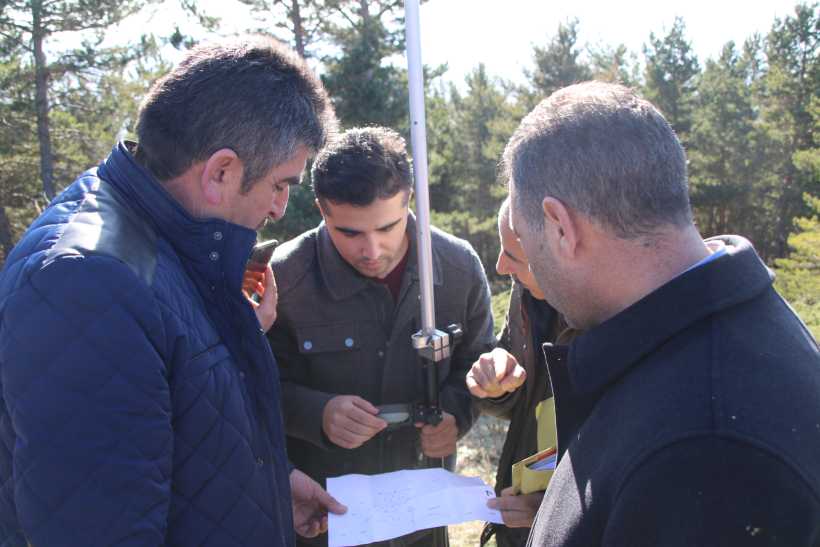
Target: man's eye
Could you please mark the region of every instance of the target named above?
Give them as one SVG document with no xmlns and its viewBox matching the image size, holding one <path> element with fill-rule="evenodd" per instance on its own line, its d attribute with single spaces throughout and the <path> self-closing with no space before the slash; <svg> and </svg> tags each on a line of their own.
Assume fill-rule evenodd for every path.
<svg viewBox="0 0 820 547">
<path fill-rule="evenodd" d="M 284 191 L 285 187 L 285 185 L 279 184 L 274 184 L 274 191 L 278 193 L 280 193 Z"/>
</svg>

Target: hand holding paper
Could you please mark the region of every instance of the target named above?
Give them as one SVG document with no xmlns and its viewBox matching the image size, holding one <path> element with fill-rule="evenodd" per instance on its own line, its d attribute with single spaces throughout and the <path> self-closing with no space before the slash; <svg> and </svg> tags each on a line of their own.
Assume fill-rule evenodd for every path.
<svg viewBox="0 0 820 547">
<path fill-rule="evenodd" d="M 348 509 L 335 499 L 316 482 L 301 471 L 294 469 L 290 475 L 290 482 L 292 494 L 294 528 L 298 534 L 304 537 L 313 537 L 327 530 L 327 519 L 328 511 L 332 514 L 342 514 Z"/>
<path fill-rule="evenodd" d="M 501 497 L 490 499 L 487 503 L 488 507 L 500 511 L 505 525 L 511 528 L 522 527 L 531 527 L 544 495 L 544 491 L 527 494 L 516 495 L 512 487 L 508 487 L 501 492 Z"/>
</svg>

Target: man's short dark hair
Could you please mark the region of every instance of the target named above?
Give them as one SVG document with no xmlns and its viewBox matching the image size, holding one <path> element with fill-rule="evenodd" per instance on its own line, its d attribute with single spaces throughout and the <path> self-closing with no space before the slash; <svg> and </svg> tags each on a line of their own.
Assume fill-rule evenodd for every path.
<svg viewBox="0 0 820 547">
<path fill-rule="evenodd" d="M 348 204 L 356 206 L 367 206 L 376 199 L 385 199 L 393 197 L 400 191 L 407 191 L 408 197 L 412 186 L 412 177 L 404 139 L 392 129 L 381 127 L 352 128 L 342 134 L 339 139 L 331 143 L 318 154 L 312 168 L 312 182 L 315 195 L 320 202 L 325 200 L 339 204 Z"/>
<path fill-rule="evenodd" d="M 685 226 L 693 222 L 688 193 L 685 153 L 672 128 L 655 107 L 624 86 L 597 82 L 586 82 L 561 89 L 543 101 L 525 117 L 507 145 L 503 158 L 505 174 L 515 190 L 515 207 L 535 230 L 543 227 L 542 201 L 546 197 L 552 197 L 581 212 L 625 240 L 654 235 L 664 226 Z"/>
<path fill-rule="evenodd" d="M 322 147 L 336 127 L 335 114 L 321 82 L 297 54 L 276 40 L 257 36 L 235 41 L 196 46 L 175 69 L 155 83 L 141 105 L 137 126 L 138 144 L 135 158 L 162 182 L 179 176 L 195 163 L 206 160 L 220 148 L 232 149 L 244 164 L 242 187 L 245 192 L 273 168 L 288 161 L 301 145 L 313 153 Z"/>
</svg>

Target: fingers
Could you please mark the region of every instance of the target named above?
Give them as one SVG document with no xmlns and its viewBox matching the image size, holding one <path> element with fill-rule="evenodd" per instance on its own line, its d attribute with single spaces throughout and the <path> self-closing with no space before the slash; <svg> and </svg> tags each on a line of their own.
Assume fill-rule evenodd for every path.
<svg viewBox="0 0 820 547">
<path fill-rule="evenodd" d="M 510 486 L 503 489 L 502 490 L 500 494 L 502 497 L 507 496 L 512 496 L 516 495 L 516 493 L 514 487 Z"/>
<path fill-rule="evenodd" d="M 327 512 L 338 514 L 343 514 L 347 511 L 347 507 L 343 505 L 327 493 L 324 489 L 318 488 L 315 495 L 315 500 L 317 505 L 315 513 L 309 519 L 296 529 L 298 534 L 304 537 L 310 538 L 326 532 L 328 528 L 328 521 Z"/>
<path fill-rule="evenodd" d="M 430 425 L 424 425 L 420 430 L 422 451 L 426 456 L 434 458 L 445 457 L 455 453 L 458 430 L 454 415 L 444 412 L 442 422 L 434 426 Z"/>
<path fill-rule="evenodd" d="M 253 292 L 258 294 L 262 297 L 257 304 L 250 297 L 249 300 L 254 308 L 260 325 L 266 333 L 276 320 L 277 314 L 278 294 L 274 274 L 269 264 L 262 274 L 265 285 L 257 282 L 256 287 Z"/>
<path fill-rule="evenodd" d="M 515 363 L 511 372 L 506 375 L 500 383 L 500 388 L 505 392 L 510 392 L 514 391 L 524 383 L 526 379 L 526 373 L 525 369 L 516 363 Z"/>
<path fill-rule="evenodd" d="M 379 418 L 368 412 L 366 412 L 357 407 L 353 407 L 347 415 L 349 423 L 345 425 L 354 431 L 370 431 L 374 434 L 383 429 L 387 426 L 387 422 L 383 419 Z"/>
<path fill-rule="evenodd" d="M 243 288 L 249 286 L 254 286 L 259 283 L 264 283 L 265 273 L 264 271 L 256 271 L 247 269 L 249 270 L 245 270 L 243 277 Z"/>
<path fill-rule="evenodd" d="M 356 396 L 337 396 L 328 401 L 323 412 L 323 428 L 325 433 L 332 442 L 344 448 L 356 448 L 387 427 L 387 422 L 377 417 L 378 409 L 366 400 Z"/>
<path fill-rule="evenodd" d="M 360 397 L 356 396 L 351 396 L 351 400 L 352 404 L 368 413 L 372 415 L 378 414 L 378 409 L 368 401 Z"/>
<path fill-rule="evenodd" d="M 320 518 L 311 518 L 301 525 L 295 527 L 298 534 L 303 537 L 307 538 L 311 538 L 315 537 L 327 529 L 327 520 L 325 516 Z"/>
<path fill-rule="evenodd" d="M 499 392 L 499 376 L 503 377 L 503 370 L 498 374 L 495 362 L 497 358 L 495 349 L 492 353 L 480 355 L 476 372 L 476 378 L 483 389 L 490 394 Z"/>
<path fill-rule="evenodd" d="M 335 514 L 344 514 L 348 508 L 339 502 L 325 490 L 320 488 L 317 492 L 317 500 L 322 508 L 328 512 Z"/>
<path fill-rule="evenodd" d="M 500 348 L 496 348 L 492 352 L 483 354 L 479 358 L 473 365 L 466 378 L 467 387 L 474 396 L 481 398 L 489 397 L 497 398 L 520 387 L 526 378 L 526 372 L 517 362 L 514 356 Z"/>
<path fill-rule="evenodd" d="M 336 427 L 327 432 L 329 439 L 335 444 L 342 448 L 349 449 L 357 448 L 363 444 L 373 436 L 362 435 L 354 433 L 346 429 Z"/>
<path fill-rule="evenodd" d="M 488 507 L 499 510 L 505 525 L 509 527 L 531 527 L 534 520 L 544 493 L 540 492 L 524 495 L 503 495 L 502 491 L 502 496 L 491 499 L 487 502 Z"/>
<path fill-rule="evenodd" d="M 486 398 L 490 396 L 482 387 L 483 383 L 476 377 L 476 372 L 475 374 L 472 369 L 466 376 L 466 382 L 468 389 L 472 395 L 478 398 Z"/>
</svg>

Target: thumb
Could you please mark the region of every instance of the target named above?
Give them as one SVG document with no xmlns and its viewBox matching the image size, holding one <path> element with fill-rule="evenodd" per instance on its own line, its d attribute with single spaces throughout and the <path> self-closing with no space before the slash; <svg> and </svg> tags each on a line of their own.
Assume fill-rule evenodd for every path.
<svg viewBox="0 0 820 547">
<path fill-rule="evenodd" d="M 517 500 L 516 496 L 504 496 L 492 498 L 487 501 L 487 506 L 492 509 L 496 509 L 500 511 L 504 511 L 515 507 Z"/>
<path fill-rule="evenodd" d="M 270 265 L 267 265 L 264 275 L 264 297 L 260 305 L 273 308 L 275 310 L 278 300 L 277 286 L 276 283 L 275 276 Z"/>
<path fill-rule="evenodd" d="M 352 399 L 353 404 L 357 407 L 371 414 L 375 415 L 379 412 L 377 408 L 372 404 L 368 401 L 355 395 Z"/>
<path fill-rule="evenodd" d="M 468 390 L 472 395 L 478 398 L 484 398 L 488 397 L 487 392 L 482 389 L 472 374 L 472 372 L 469 372 L 465 379 Z"/>
<path fill-rule="evenodd" d="M 512 391 L 522 385 L 526 379 L 526 370 L 521 366 L 516 364 L 512 372 L 509 374 L 501 381 L 500 386 L 506 391 Z"/>
</svg>

